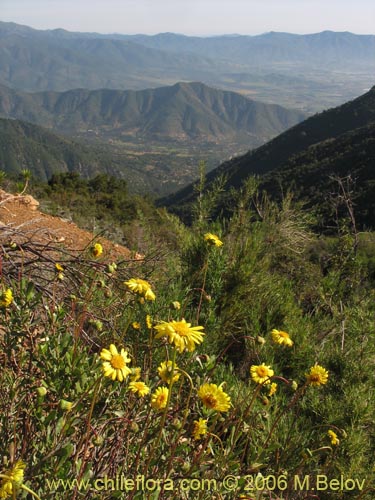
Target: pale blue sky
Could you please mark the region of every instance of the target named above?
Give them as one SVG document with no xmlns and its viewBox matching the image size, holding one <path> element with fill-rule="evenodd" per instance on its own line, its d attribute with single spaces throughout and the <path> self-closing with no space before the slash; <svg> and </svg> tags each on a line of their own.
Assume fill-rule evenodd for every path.
<svg viewBox="0 0 375 500">
<path fill-rule="evenodd" d="M 357 33 L 375 34 L 375 0 L 0 0 L 0 21 L 11 21 L 40 29 L 64 28 L 71 31 L 94 31 L 104 33 L 122 33 L 126 34 L 143 33 L 152 34 L 169 31 L 191 35 L 205 35 L 239 33 L 252 35 L 270 31 L 283 31 L 297 33 L 315 33 L 323 30 L 346 31 Z"/>
</svg>

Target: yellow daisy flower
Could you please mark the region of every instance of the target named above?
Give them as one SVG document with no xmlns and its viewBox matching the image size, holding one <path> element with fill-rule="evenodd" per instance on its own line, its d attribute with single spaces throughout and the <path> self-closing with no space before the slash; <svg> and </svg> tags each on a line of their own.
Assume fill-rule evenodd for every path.
<svg viewBox="0 0 375 500">
<path fill-rule="evenodd" d="M 217 247 L 221 247 L 223 244 L 223 242 L 219 239 L 217 235 L 210 233 L 206 233 L 204 236 L 205 241 L 210 244 Z"/>
<path fill-rule="evenodd" d="M 251 366 L 250 370 L 250 374 L 253 381 L 259 384 L 269 384 L 270 382 L 270 377 L 274 376 L 274 371 L 272 370 L 270 366 L 267 366 L 263 364 L 259 365 L 255 365 Z"/>
<path fill-rule="evenodd" d="M 103 252 L 103 248 L 101 244 L 99 243 L 95 243 L 91 248 L 91 252 L 94 257 L 96 258 L 101 256 Z"/>
<path fill-rule="evenodd" d="M 55 270 L 58 272 L 62 272 L 64 271 L 64 267 L 61 264 L 57 263 L 55 265 Z"/>
<path fill-rule="evenodd" d="M 100 357 L 103 361 L 103 371 L 105 376 L 121 382 L 131 373 L 131 369 L 128 368 L 127 365 L 131 361 L 126 350 L 123 349 L 122 348 L 120 354 L 114 344 L 110 344 L 109 350 L 103 348 L 100 354 Z"/>
<path fill-rule="evenodd" d="M 133 381 L 129 383 L 128 387 L 132 392 L 136 394 L 140 397 L 143 397 L 147 395 L 150 391 L 150 389 L 144 382 L 140 381 Z"/>
<path fill-rule="evenodd" d="M 123 283 L 127 286 L 127 288 L 130 290 L 134 293 L 136 293 L 140 295 L 146 299 L 151 301 L 155 300 L 156 297 L 154 293 L 151 288 L 151 285 L 145 280 L 137 278 L 133 278 Z"/>
<path fill-rule="evenodd" d="M 132 325 L 133 328 L 137 330 L 139 330 L 141 328 L 141 324 L 138 322 L 133 322 Z"/>
<path fill-rule="evenodd" d="M 332 430 L 328 430 L 327 434 L 331 441 L 331 444 L 334 446 L 339 445 L 340 441 L 338 438 L 336 433 Z"/>
<path fill-rule="evenodd" d="M 4 478 L 6 477 L 1 478 L 0 489 L 0 498 L 6 499 L 7 498 L 15 498 L 14 494 L 19 488 L 22 484 L 24 479 L 24 470 L 26 466 L 22 460 L 18 460 L 12 468 L 1 473 L 8 477 Z"/>
<path fill-rule="evenodd" d="M 169 390 L 167 387 L 160 387 L 156 389 L 151 398 L 151 407 L 157 410 L 160 410 L 166 407 L 168 398 Z"/>
<path fill-rule="evenodd" d="M 207 434 L 207 419 L 202 419 L 201 417 L 198 421 L 194 421 L 194 425 L 193 429 L 192 434 L 195 440 L 199 440 L 202 437 Z"/>
<path fill-rule="evenodd" d="M 277 390 L 277 383 L 271 383 L 269 390 L 268 396 L 270 397 L 271 396 L 275 394 Z"/>
<path fill-rule="evenodd" d="M 222 388 L 222 383 L 219 387 L 215 384 L 211 384 L 207 383 L 201 386 L 198 391 L 198 396 L 206 408 L 214 410 L 220 412 L 227 412 L 231 405 L 231 401 L 229 396 L 224 392 Z"/>
<path fill-rule="evenodd" d="M 329 374 L 327 370 L 316 363 L 314 366 L 310 368 L 310 373 L 306 374 L 307 379 L 307 383 L 314 386 L 318 386 L 323 385 L 327 383 Z"/>
<path fill-rule="evenodd" d="M 281 345 L 285 345 L 289 347 L 293 347 L 293 342 L 290 337 L 290 336 L 287 332 L 276 330 L 278 329 L 273 329 L 271 333 L 274 342 Z"/>
<path fill-rule="evenodd" d="M 164 383 L 170 384 L 172 381 L 175 382 L 180 378 L 180 374 L 177 370 L 178 368 L 176 364 L 175 365 L 174 374 L 172 374 L 172 366 L 173 364 L 171 360 L 167 361 L 165 361 L 160 364 L 158 368 L 159 377 L 161 378 Z"/>
<path fill-rule="evenodd" d="M 154 328 L 158 332 L 155 338 L 167 337 L 170 344 L 173 344 L 181 354 L 185 349 L 191 352 L 195 349 L 195 345 L 202 343 L 204 332 L 199 331 L 205 327 L 201 326 L 190 327 L 192 326 L 183 319 L 180 321 L 163 322 Z"/>
<path fill-rule="evenodd" d="M 12 290 L 8 288 L 9 289 L 4 290 L 0 295 L 0 307 L 5 308 L 9 307 L 13 301 L 13 297 Z"/>
</svg>

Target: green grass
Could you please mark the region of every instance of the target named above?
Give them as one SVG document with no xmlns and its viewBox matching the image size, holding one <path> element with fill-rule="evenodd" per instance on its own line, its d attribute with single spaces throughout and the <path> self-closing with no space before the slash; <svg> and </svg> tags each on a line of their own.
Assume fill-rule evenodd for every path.
<svg viewBox="0 0 375 500">
<path fill-rule="evenodd" d="M 3 481 L 18 459 L 25 463 L 24 477 L 12 485 L 16 498 L 65 499 L 91 498 L 168 499 L 301 499 L 309 497 L 323 499 L 373 499 L 375 431 L 373 420 L 374 411 L 375 307 L 372 268 L 373 234 L 361 235 L 358 253 L 353 253 L 354 235 L 348 230 L 323 242 L 310 230 L 308 217 L 286 199 L 281 207 L 265 200 L 259 208 L 262 219 L 246 208 L 246 198 L 242 198 L 231 220 L 209 222 L 210 210 L 198 212 L 194 224 L 188 229 L 174 217 L 160 213 L 159 227 L 142 220 L 145 261 L 107 262 L 105 254 L 95 257 L 89 248 L 85 254 L 74 255 L 51 246 L 36 254 L 33 242 L 18 246 L 19 231 L 8 227 L 2 242 L 2 307 L 0 313 L 0 436 Z M 193 327 L 202 326 L 204 335 L 192 336 L 192 330 L 177 339 L 196 339 L 184 349 L 171 332 L 174 324 L 180 334 L 184 318 Z M 249 369 L 265 364 L 278 390 L 270 396 L 271 383 L 256 383 Z M 130 368 L 123 381 L 104 376 L 103 356 L 117 367 Z M 171 361 L 171 372 L 180 376 L 172 384 L 161 380 L 158 368 L 166 359 Z M 131 391 L 136 366 L 149 392 L 141 396 Z M 276 344 L 271 333 L 274 328 L 288 333 L 294 345 Z M 309 374 L 316 364 L 329 373 L 313 384 Z M 170 389 L 165 408 L 156 397 L 162 387 Z M 106 352 L 112 343 L 126 357 L 113 359 Z M 209 232 L 217 235 L 224 245 L 210 245 L 204 236 Z M 202 398 L 203 384 L 214 384 L 222 390 L 208 386 L 211 397 Z M 132 291 L 127 283 L 133 278 L 146 280 Z M 195 422 L 200 422 L 202 433 L 198 435 Z M 328 435 L 333 430 L 338 442 Z M 64 271 L 55 269 L 58 262 Z"/>
</svg>

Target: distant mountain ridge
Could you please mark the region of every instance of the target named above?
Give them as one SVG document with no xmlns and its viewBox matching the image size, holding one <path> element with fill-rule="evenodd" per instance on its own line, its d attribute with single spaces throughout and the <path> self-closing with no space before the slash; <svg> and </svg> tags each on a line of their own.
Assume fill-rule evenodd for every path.
<svg viewBox="0 0 375 500">
<path fill-rule="evenodd" d="M 0 84 L 28 91 L 50 90 L 61 91 L 77 88 L 97 89 L 102 88 L 144 88 L 145 82 L 149 86 L 161 86 L 165 82 L 190 78 L 199 80 L 214 66 L 214 62 L 199 56 L 188 54 L 174 54 L 150 48 L 129 40 L 122 40 L 115 37 L 68 32 L 64 30 L 37 30 L 12 23 L 0 23 Z"/>
<path fill-rule="evenodd" d="M 337 67 L 341 65 L 350 63 L 375 65 L 373 58 L 375 50 L 375 34 L 360 35 L 349 32 L 337 32 L 329 30 L 310 34 L 298 34 L 272 31 L 257 35 L 224 35 L 204 37 L 183 35 L 169 32 L 152 35 L 130 35 L 114 33 L 108 34 L 77 32 L 72 32 L 62 29 L 39 30 L 14 23 L 0 22 L 0 32 L 2 39 L 10 36 L 33 37 L 45 40 L 57 40 L 61 43 L 82 40 L 90 41 L 94 39 L 100 41 L 111 40 L 123 42 L 128 42 L 162 52 L 203 56 L 212 60 L 221 59 L 244 63 L 268 65 L 271 61 L 284 62 L 298 61 L 305 64 L 307 58 L 311 59 L 321 67 L 328 64 Z M 99 42 L 96 48 L 100 48 Z"/>
<path fill-rule="evenodd" d="M 75 33 L 60 29 L 43 31 L 11 23 L 0 22 L 0 84 L 23 91 L 64 91 L 76 88 L 99 89 L 103 88 L 136 90 L 171 85 L 178 81 L 200 81 L 208 85 L 247 93 L 259 100 L 283 105 L 289 108 L 300 108 L 310 112 L 343 102 L 359 94 L 368 87 L 375 70 L 375 36 L 346 33 L 325 32 L 309 35 L 297 35 L 285 33 L 268 33 L 256 36 L 237 35 L 202 38 L 167 33 L 154 36 L 86 33 Z"/>
<path fill-rule="evenodd" d="M 152 36 L 142 35 L 117 36 L 121 39 L 130 40 L 148 47 L 174 53 L 204 54 L 208 57 L 213 58 L 219 53 L 221 58 L 240 63 L 268 65 L 274 62 L 282 63 L 297 62 L 305 64 L 307 59 L 320 67 L 332 65 L 336 68 L 346 64 L 353 63 L 358 65 L 370 63 L 374 67 L 375 35 L 358 35 L 348 32 L 335 32 L 327 30 L 319 33 L 301 35 L 279 32 L 270 32 L 255 36 L 241 35 L 234 35 L 205 37 L 193 37 L 171 33 L 164 33 Z"/>
<path fill-rule="evenodd" d="M 124 134 L 162 139 L 194 139 L 208 141 L 214 141 L 219 139 L 234 140 L 253 146 L 258 145 L 304 119 L 306 115 L 299 111 L 286 109 L 277 105 L 269 105 L 251 100 L 237 93 L 210 88 L 201 83 L 179 83 L 172 86 L 140 91 L 125 91 L 104 89 L 94 91 L 79 89 L 61 93 L 51 92 L 28 94 L 0 86 L 0 116 L 24 120 L 52 128 L 66 134 L 73 134 L 90 130 L 107 134 Z"/>
</svg>

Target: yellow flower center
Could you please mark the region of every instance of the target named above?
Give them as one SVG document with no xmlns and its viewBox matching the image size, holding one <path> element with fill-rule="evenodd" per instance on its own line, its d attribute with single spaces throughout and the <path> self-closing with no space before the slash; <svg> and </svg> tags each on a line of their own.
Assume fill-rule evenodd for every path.
<svg viewBox="0 0 375 500">
<path fill-rule="evenodd" d="M 113 369 L 121 369 L 125 368 L 126 364 L 123 357 L 119 354 L 112 356 L 110 363 Z"/>
<path fill-rule="evenodd" d="M 162 406 L 167 400 L 167 396 L 163 393 L 162 393 L 157 396 L 156 401 L 159 406 Z"/>
<path fill-rule="evenodd" d="M 257 372 L 258 376 L 264 378 L 262 377 L 267 377 L 268 375 L 268 371 L 266 367 L 260 366 L 257 368 Z"/>
<path fill-rule="evenodd" d="M 173 328 L 178 335 L 183 336 L 189 336 L 189 328 L 187 324 L 180 322 L 182 323 L 174 324 L 173 323 Z"/>
<path fill-rule="evenodd" d="M 207 394 L 203 399 L 204 404 L 209 408 L 215 408 L 217 404 L 217 399 L 211 394 Z"/>
</svg>

